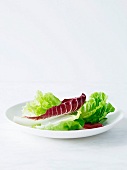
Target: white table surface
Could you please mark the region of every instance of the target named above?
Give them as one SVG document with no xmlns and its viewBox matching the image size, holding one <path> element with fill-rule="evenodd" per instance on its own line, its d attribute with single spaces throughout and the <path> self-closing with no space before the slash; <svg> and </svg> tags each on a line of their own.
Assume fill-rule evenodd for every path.
<svg viewBox="0 0 127 170">
<path fill-rule="evenodd" d="M 0 85 L 0 170 L 66 170 L 120 170 L 127 170 L 127 117 L 126 119 L 127 111 L 127 84 L 101 84 L 101 85 L 94 83 L 89 85 L 89 84 L 62 83 L 54 83 L 32 82 L 25 83 L 23 82 L 1 82 Z M 107 93 L 109 97 L 109 100 L 113 102 L 116 106 L 124 111 L 124 119 L 109 131 L 105 133 L 95 136 L 86 138 L 76 139 L 52 139 L 39 137 L 24 133 L 17 129 L 12 125 L 8 123 L 5 117 L 5 112 L 7 108 L 18 103 L 32 99 L 37 89 L 44 91 L 51 91 L 55 93 L 59 97 L 71 95 L 77 95 L 82 92 L 89 94 L 94 91 L 103 91 Z"/>
</svg>

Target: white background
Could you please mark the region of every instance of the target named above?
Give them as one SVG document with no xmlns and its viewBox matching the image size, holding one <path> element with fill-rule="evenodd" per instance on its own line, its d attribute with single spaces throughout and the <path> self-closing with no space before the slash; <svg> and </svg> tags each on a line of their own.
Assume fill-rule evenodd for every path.
<svg viewBox="0 0 127 170">
<path fill-rule="evenodd" d="M 21 102 L 30 100 L 34 97 L 36 90 L 50 91 L 59 97 L 78 95 L 82 92 L 89 94 L 95 91 L 104 91 L 109 97 L 109 101 L 119 109 L 123 109 L 125 117 L 127 114 L 127 27 L 127 0 L 0 0 L 0 170 L 82 170 L 127 170 L 127 118 L 125 118 L 117 125 L 108 132 L 95 136 L 87 138 L 66 140 L 58 140 L 38 137 L 23 133 L 8 122 L 5 118 L 5 111 L 11 106 Z"/>
<path fill-rule="evenodd" d="M 0 81 L 17 81 L 24 82 L 28 81 L 57 82 L 55 81 L 64 82 L 84 82 L 89 83 L 94 82 L 99 84 L 104 83 L 127 83 L 127 40 L 127 1 L 125 0 L 82 0 L 24 0 L 20 1 L 14 0 L 1 0 L 0 3 Z"/>
</svg>

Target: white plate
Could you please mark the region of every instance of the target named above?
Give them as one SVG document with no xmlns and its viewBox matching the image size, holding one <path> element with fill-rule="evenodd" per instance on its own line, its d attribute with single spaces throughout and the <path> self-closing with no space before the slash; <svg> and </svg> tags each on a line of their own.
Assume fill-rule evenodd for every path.
<svg viewBox="0 0 127 170">
<path fill-rule="evenodd" d="M 22 130 L 31 134 L 44 137 L 55 138 L 79 138 L 91 136 L 95 135 L 108 131 L 110 129 L 123 118 L 123 115 L 121 111 L 119 111 L 119 110 L 112 113 L 108 114 L 108 118 L 104 126 L 99 128 L 89 129 L 80 130 L 66 131 L 60 131 L 42 130 L 33 128 L 20 125 L 14 122 L 13 121 L 14 116 L 20 116 L 23 114 L 21 113 L 22 107 L 27 103 L 20 103 L 22 104 L 18 104 L 10 108 L 6 111 L 6 116 L 9 121 L 10 122 L 14 124 L 16 128 L 20 128 Z"/>
</svg>

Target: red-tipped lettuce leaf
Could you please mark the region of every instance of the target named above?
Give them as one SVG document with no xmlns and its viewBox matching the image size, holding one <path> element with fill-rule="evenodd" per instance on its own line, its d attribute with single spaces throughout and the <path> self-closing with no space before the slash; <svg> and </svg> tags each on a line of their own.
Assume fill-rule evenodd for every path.
<svg viewBox="0 0 127 170">
<path fill-rule="evenodd" d="M 32 117 L 27 117 L 26 115 L 27 118 L 36 120 L 50 118 L 48 117 L 58 116 L 64 114 L 68 114 L 76 111 L 84 104 L 86 99 L 86 96 L 83 92 L 82 95 L 79 97 L 68 99 L 64 99 L 61 103 L 60 105 L 56 106 L 54 106 L 46 111 L 46 113 L 40 116 Z"/>
</svg>

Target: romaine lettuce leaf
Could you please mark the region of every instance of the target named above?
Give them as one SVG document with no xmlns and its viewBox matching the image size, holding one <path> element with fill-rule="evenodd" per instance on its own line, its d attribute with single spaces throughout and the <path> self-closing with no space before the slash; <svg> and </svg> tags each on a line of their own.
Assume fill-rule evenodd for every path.
<svg viewBox="0 0 127 170">
<path fill-rule="evenodd" d="M 36 95 L 34 100 L 28 103 L 24 106 L 22 111 L 24 115 L 29 116 L 39 116 L 43 114 L 50 108 L 54 106 L 57 106 L 61 104 L 61 101 L 51 93 L 47 93 L 43 94 L 41 91 L 37 91 Z"/>
<path fill-rule="evenodd" d="M 42 122 L 42 124 L 40 125 L 34 126 L 32 127 L 40 129 L 45 130 L 57 130 L 62 131 L 73 130 L 77 130 L 82 129 L 82 127 L 84 124 L 84 122 L 83 122 L 79 119 L 81 112 L 77 112 L 67 115 L 63 115 L 55 117 L 57 118 L 50 119 L 46 122 Z"/>
<path fill-rule="evenodd" d="M 47 130 L 52 130 L 63 131 L 74 130 L 78 130 L 82 128 L 82 127 L 79 122 L 75 121 L 66 121 L 62 122 L 58 123 L 60 124 L 53 125 L 53 124 L 46 126 L 40 129 Z"/>
<path fill-rule="evenodd" d="M 114 112 L 115 110 L 115 109 L 111 104 L 106 102 L 108 97 L 107 96 L 105 93 L 101 92 L 96 92 L 92 94 L 87 102 L 81 107 L 80 111 L 82 112 L 81 116 L 82 116 L 86 124 L 87 123 L 93 123 L 104 122 L 105 119 L 106 121 L 106 115 L 111 112 Z"/>
</svg>

